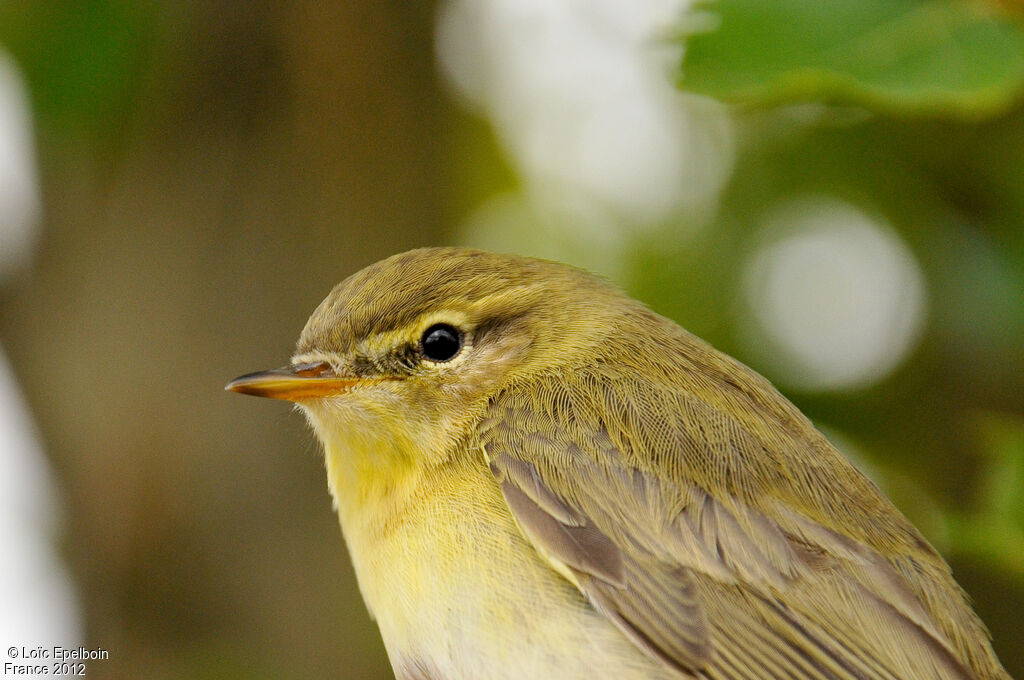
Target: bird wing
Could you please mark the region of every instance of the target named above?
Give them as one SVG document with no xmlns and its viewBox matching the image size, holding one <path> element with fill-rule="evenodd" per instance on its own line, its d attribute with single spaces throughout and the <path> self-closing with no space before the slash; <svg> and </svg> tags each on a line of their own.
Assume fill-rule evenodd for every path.
<svg viewBox="0 0 1024 680">
<path fill-rule="evenodd" d="M 849 479 L 821 480 L 820 498 L 801 507 L 794 499 L 793 486 L 801 475 L 816 476 L 814 470 L 792 469 L 782 434 L 754 437 L 750 426 L 729 417 L 721 408 L 687 392 L 663 393 L 643 385 L 602 385 L 600 377 L 574 376 L 528 389 L 510 390 L 494 399 L 481 429 L 481 445 L 512 513 L 535 548 L 638 646 L 686 676 L 723 679 L 938 680 L 1005 677 L 968 669 L 975 659 L 968 660 L 947 631 L 966 622 L 962 638 L 985 635 L 941 559 L 872 486 L 836 453 Z M 817 509 L 830 502 L 874 509 L 878 517 L 850 517 L 854 510 L 834 510 L 838 521 L 826 521 Z M 753 452 L 782 469 L 775 474 L 753 471 Z M 841 523 L 862 520 L 872 525 L 872 534 L 843 529 Z M 900 561 L 883 558 L 886 547 L 903 554 Z M 790 425 L 769 422 L 765 427 L 786 430 Z"/>
</svg>

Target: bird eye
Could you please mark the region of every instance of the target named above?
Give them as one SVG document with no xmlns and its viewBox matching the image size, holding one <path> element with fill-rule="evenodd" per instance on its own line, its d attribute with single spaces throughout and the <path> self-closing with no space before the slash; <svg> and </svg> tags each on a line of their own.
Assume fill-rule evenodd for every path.
<svg viewBox="0 0 1024 680">
<path fill-rule="evenodd" d="M 431 326 L 424 332 L 421 341 L 422 353 L 427 359 L 437 362 L 444 362 L 450 360 L 458 354 L 462 346 L 462 335 L 457 329 L 450 325 L 441 323 Z"/>
</svg>

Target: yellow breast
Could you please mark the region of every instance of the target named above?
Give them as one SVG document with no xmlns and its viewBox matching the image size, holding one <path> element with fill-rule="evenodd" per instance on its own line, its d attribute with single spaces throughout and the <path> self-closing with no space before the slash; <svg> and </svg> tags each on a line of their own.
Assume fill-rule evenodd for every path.
<svg viewBox="0 0 1024 680">
<path fill-rule="evenodd" d="M 548 565 L 523 536 L 506 505 L 499 488 L 483 460 L 454 462 L 430 470 L 410 464 L 354 470 L 352 452 L 327 447 L 327 462 L 329 482 L 365 602 L 377 622 L 398 677 L 413 676 L 408 669 L 414 665 L 446 680 L 469 678 L 605 677 L 581 666 L 579 659 L 601 659 L 608 678 L 665 678 L 665 668 L 642 653 L 587 603 L 578 590 Z"/>
</svg>

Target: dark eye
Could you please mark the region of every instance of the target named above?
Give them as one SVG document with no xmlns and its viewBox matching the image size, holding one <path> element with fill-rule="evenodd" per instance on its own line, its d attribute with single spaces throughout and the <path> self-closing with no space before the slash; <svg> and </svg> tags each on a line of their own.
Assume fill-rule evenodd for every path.
<svg viewBox="0 0 1024 680">
<path fill-rule="evenodd" d="M 422 336 L 421 343 L 423 355 L 431 361 L 440 362 L 448 361 L 457 355 L 462 346 L 462 335 L 456 328 L 447 324 L 435 324 L 427 329 Z"/>
</svg>

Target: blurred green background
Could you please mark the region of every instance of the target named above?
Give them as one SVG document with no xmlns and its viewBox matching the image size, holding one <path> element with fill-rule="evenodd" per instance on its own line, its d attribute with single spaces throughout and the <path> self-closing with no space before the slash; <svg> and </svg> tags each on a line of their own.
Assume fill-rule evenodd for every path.
<svg viewBox="0 0 1024 680">
<path fill-rule="evenodd" d="M 19 260 L 0 280 L 0 341 L 35 420 L 59 493 L 58 547 L 78 596 L 85 645 L 110 650 L 110 660 L 88 664 L 91 678 L 388 678 L 391 672 L 357 590 L 330 504 L 317 444 L 287 406 L 223 394 L 223 383 L 239 374 L 284 363 L 306 317 L 335 283 L 368 263 L 413 246 L 460 243 L 558 258 L 600 271 L 702 337 L 766 374 L 874 478 L 946 556 L 993 633 L 996 648 L 1011 675 L 1024 676 L 1024 162 L 1024 26 L 1017 2 L 729 0 L 701 4 L 661 1 L 580 4 L 458 0 L 437 3 L 171 2 L 0 0 L 0 48 L 28 94 L 30 155 L 41 207 Z"/>
</svg>

